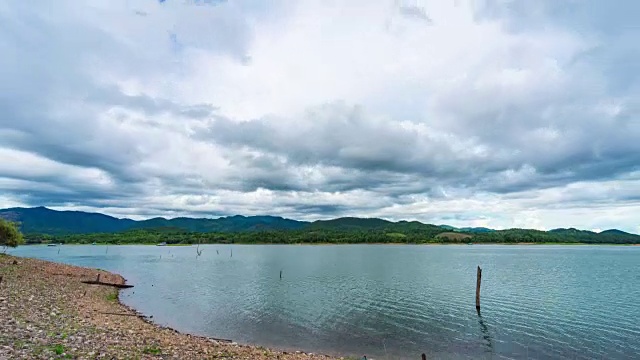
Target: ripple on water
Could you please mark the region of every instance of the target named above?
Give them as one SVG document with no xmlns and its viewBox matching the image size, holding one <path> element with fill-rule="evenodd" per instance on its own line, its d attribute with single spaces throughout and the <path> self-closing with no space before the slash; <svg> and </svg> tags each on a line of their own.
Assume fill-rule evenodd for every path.
<svg viewBox="0 0 640 360">
<path fill-rule="evenodd" d="M 185 331 L 265 345 L 351 355 L 367 354 L 375 358 L 413 359 L 424 351 L 429 358 L 448 359 L 637 359 L 640 352 L 640 307 L 636 304 L 640 294 L 640 248 L 586 247 L 450 246 L 432 247 L 410 246 L 217 246 L 205 247 L 203 255 L 195 261 L 193 249 L 110 246 L 107 254 L 104 247 L 65 247 L 59 255 L 42 246 L 18 248 L 19 255 L 45 258 L 115 271 L 136 282 L 135 292 L 127 292 L 124 301 L 160 322 Z M 482 311 L 480 315 L 474 311 L 475 265 L 483 266 Z M 279 272 L 284 269 L 284 279 L 279 279 Z"/>
</svg>

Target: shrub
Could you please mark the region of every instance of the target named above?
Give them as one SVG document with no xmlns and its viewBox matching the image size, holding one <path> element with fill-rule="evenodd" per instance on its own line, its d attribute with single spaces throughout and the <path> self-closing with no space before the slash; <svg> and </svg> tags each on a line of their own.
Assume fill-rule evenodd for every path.
<svg viewBox="0 0 640 360">
<path fill-rule="evenodd" d="M 5 220 L 0 218 L 0 246 L 5 247 L 16 247 L 24 242 L 24 239 L 22 234 L 19 230 L 16 224 Z"/>
</svg>

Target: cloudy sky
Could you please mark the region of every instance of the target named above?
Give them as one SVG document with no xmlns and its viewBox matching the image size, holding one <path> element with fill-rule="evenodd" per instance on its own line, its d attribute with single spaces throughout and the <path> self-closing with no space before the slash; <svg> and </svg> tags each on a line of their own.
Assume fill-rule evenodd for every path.
<svg viewBox="0 0 640 360">
<path fill-rule="evenodd" d="M 51 1 L 5 1 L 0 4 L 0 207 L 35 206 L 92 211 L 135 218 L 187 215 L 211 217 L 233 214 L 270 214 L 305 220 L 345 216 L 381 217 L 468 226 L 551 228 L 571 226 L 588 229 L 618 228 L 640 233 L 640 29 L 636 15 L 640 12 L 640 2 L 611 0 L 484 0 L 220 1 L 189 0 Z"/>
</svg>

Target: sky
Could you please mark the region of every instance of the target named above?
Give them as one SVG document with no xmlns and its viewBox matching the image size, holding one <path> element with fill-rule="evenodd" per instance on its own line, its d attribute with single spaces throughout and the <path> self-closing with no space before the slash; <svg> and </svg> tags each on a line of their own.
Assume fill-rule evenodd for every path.
<svg viewBox="0 0 640 360">
<path fill-rule="evenodd" d="M 303 1 L 217 0 L 1 1 L 0 6 L 0 207 L 45 206 L 55 209 L 92 211 L 137 219 L 159 216 L 275 215 L 302 220 L 355 216 L 466 226 L 549 229 L 567 227 L 595 230 L 615 228 L 640 234 L 640 36 L 640 2 L 629 0 L 477 0 Z"/>
</svg>

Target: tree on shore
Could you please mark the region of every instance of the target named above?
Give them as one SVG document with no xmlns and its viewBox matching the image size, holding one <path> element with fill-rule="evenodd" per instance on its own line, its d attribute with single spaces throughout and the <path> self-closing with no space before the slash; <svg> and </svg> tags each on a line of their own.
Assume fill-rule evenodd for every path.
<svg viewBox="0 0 640 360">
<path fill-rule="evenodd" d="M 0 247 L 4 247 L 4 252 L 9 247 L 16 247 L 24 242 L 22 233 L 19 230 L 16 224 L 5 220 L 0 218 Z"/>
</svg>

